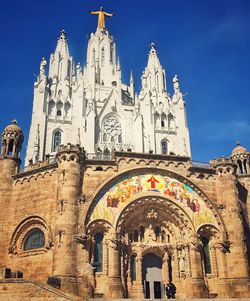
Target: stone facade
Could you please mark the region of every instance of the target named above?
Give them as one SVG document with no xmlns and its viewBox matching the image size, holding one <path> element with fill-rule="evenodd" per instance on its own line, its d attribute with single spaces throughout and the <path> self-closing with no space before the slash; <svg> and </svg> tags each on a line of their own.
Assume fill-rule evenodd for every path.
<svg viewBox="0 0 250 301">
<path fill-rule="evenodd" d="M 250 153 L 239 144 L 229 157 L 216 159 L 207 164 L 193 162 L 190 157 L 188 129 L 184 121 L 185 108 L 177 77 L 174 78 L 175 93 L 170 101 L 165 100 L 162 108 L 159 100 L 168 97 L 164 83 L 165 73 L 161 68 L 155 47 L 151 45 L 148 65 L 142 77 L 143 87 L 138 97 L 130 97 L 134 94 L 132 82 L 125 90 L 120 80 L 120 67 L 116 62 L 114 41 L 105 28 L 97 28 L 96 33 L 91 36 L 88 48 L 88 62 L 83 74 L 78 66 L 78 75 L 65 76 L 73 68 L 72 60 L 69 55 L 64 31 L 59 39 L 56 52 L 51 58 L 49 79 L 45 75 L 45 59 L 41 64 L 39 77 L 35 85 L 34 107 L 26 159 L 33 161 L 20 171 L 20 152 L 23 141 L 23 133 L 15 120 L 3 130 L 0 163 L 0 267 L 2 271 L 6 268 L 23 273 L 24 280 L 11 283 L 24 289 L 38 290 L 33 281 L 43 286 L 47 283 L 56 284 L 61 291 L 82 298 L 92 297 L 117 298 L 165 298 L 165 285 L 171 281 L 177 286 L 177 298 L 250 298 L 249 270 L 250 266 L 250 201 L 248 192 L 250 188 Z M 127 125 L 134 134 L 135 148 L 114 151 L 114 143 L 101 145 L 104 141 L 96 138 L 98 130 L 109 139 L 121 135 L 128 146 L 126 120 L 134 121 Z M 154 122 L 163 111 L 167 114 L 172 111 L 180 134 L 156 130 Z M 103 63 L 106 69 L 99 69 L 98 60 L 89 63 L 93 49 L 105 49 L 104 58 L 111 44 L 114 58 L 110 61 Z M 180 149 L 174 148 L 172 152 L 160 154 L 159 144 L 166 134 L 169 141 L 173 138 Z M 69 112 L 49 119 L 46 104 L 53 106 L 69 106 Z M 148 82 L 152 69 L 162 76 L 160 89 L 150 91 Z M 76 100 L 77 94 L 88 109 L 82 120 L 73 110 L 79 110 L 71 102 Z M 45 157 L 50 152 L 53 130 L 60 126 L 62 135 L 52 155 Z M 142 120 L 148 120 L 153 116 L 153 124 L 148 124 L 148 136 L 141 133 Z M 6 279 L 0 281 L 0 295 L 10 286 Z M 81 133 L 83 120 L 90 124 L 91 132 Z M 129 103 L 123 104 L 122 91 L 129 90 Z M 150 136 L 156 143 L 152 150 L 144 141 Z M 8 278 L 21 273 L 7 275 L 7 271 L 1 278 Z M 186 137 L 187 153 L 183 147 L 183 138 Z M 105 147 L 110 151 L 109 156 L 104 156 Z M 96 76 L 91 84 L 90 78 L 92 73 Z M 98 100 L 93 95 L 94 91 L 98 91 Z M 80 127 L 79 142 L 76 136 Z M 60 142 L 72 142 L 64 145 Z M 97 127 L 96 122 L 104 127 Z M 150 106 L 155 109 L 147 111 Z"/>
<path fill-rule="evenodd" d="M 144 298 L 146 291 L 145 256 L 156 256 L 160 260 L 161 288 L 163 298 L 163 285 L 172 280 L 177 288 L 177 296 L 181 298 L 228 297 L 249 297 L 249 203 L 247 195 L 249 179 L 249 173 L 237 174 L 238 168 L 233 161 L 234 155 L 239 151 L 237 147 L 231 157 L 214 160 L 210 165 L 197 165 L 187 157 L 160 155 L 126 152 L 114 152 L 112 160 L 102 160 L 87 159 L 84 151 L 81 147 L 68 144 L 59 148 L 54 162 L 44 161 L 18 172 L 17 159 L 7 154 L 0 157 L 1 197 L 1 266 L 21 271 L 25 278 L 45 283 L 49 277 L 59 278 L 61 282 L 61 290 L 76 295 L 115 298 Z M 24 248 L 30 229 L 39 228 L 44 234 L 44 243 L 41 247 L 28 250 Z M 208 247 L 210 267 L 208 267 L 204 250 L 204 239 L 208 240 Z M 246 151 L 235 156 L 247 157 L 247 165 L 249 153 Z"/>
</svg>

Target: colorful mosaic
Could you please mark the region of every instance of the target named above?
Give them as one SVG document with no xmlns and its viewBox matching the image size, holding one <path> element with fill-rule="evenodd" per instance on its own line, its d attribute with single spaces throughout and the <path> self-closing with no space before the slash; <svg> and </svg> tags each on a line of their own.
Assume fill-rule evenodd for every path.
<svg viewBox="0 0 250 301">
<path fill-rule="evenodd" d="M 172 178 L 164 176 L 152 174 L 145 174 L 124 178 L 122 179 L 107 191 L 103 195 L 98 202 L 91 215 L 91 221 L 98 219 L 103 219 L 113 224 L 116 218 L 126 205 L 127 206 L 138 194 L 138 197 L 145 192 L 153 192 L 160 195 L 169 196 L 177 201 L 185 210 L 192 220 L 196 228 L 203 224 L 212 224 L 217 225 L 216 221 L 211 211 L 206 204 L 196 192 L 191 187 Z"/>
</svg>

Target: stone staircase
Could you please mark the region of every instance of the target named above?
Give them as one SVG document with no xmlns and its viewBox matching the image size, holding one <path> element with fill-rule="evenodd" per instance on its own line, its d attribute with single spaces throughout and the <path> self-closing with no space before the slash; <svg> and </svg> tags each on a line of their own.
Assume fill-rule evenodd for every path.
<svg viewBox="0 0 250 301">
<path fill-rule="evenodd" d="M 62 291 L 45 284 L 38 283 L 34 281 L 25 279 L 5 279 L 0 281 L 0 301 L 84 301 L 84 299 L 74 295 L 63 292 Z M 219 299 L 219 301 L 250 301 L 250 298 L 222 298 L 224 299 Z M 187 299 L 179 298 L 175 300 L 184 301 L 211 301 L 211 299 Z M 105 301 L 125 301 L 122 299 L 105 299 Z M 98 301 L 103 300 L 100 298 L 91 298 L 87 301 Z M 165 301 L 168 299 L 150 299 L 150 301 Z M 136 299 L 136 301 L 144 301 L 147 299 Z M 135 301 L 135 299 L 125 299 L 125 300 L 130 301 Z"/>
<path fill-rule="evenodd" d="M 45 284 L 38 283 L 34 281 L 30 280 L 22 279 L 5 279 L 0 281 L 0 301 L 80 301 L 84 300 L 77 296 L 62 292 L 62 291 Z"/>
</svg>

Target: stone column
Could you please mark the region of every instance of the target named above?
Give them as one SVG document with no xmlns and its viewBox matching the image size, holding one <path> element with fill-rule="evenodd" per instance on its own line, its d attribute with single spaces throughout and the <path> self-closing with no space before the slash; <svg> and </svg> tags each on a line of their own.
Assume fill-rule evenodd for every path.
<svg viewBox="0 0 250 301">
<path fill-rule="evenodd" d="M 117 299 L 125 297 L 124 296 L 124 290 L 121 279 L 121 269 L 120 248 L 120 241 L 117 237 L 116 233 L 112 232 L 110 232 L 107 238 L 108 246 L 108 280 L 107 284 L 105 288 L 104 297 L 107 298 Z"/>
<path fill-rule="evenodd" d="M 131 297 L 135 299 L 144 299 L 144 292 L 142 280 L 142 257 L 141 253 L 137 253 L 136 260 L 136 279 L 133 283 L 133 285 L 131 293 Z"/>
<path fill-rule="evenodd" d="M 77 244 L 74 240 L 75 235 L 77 234 L 78 218 L 78 199 L 80 194 L 82 182 L 82 168 L 85 156 L 82 148 L 69 144 L 66 146 L 61 145 L 56 156 L 58 165 L 58 194 L 57 199 L 62 205 L 60 210 L 58 210 L 55 221 L 55 231 L 57 235 L 57 238 L 55 242 L 53 257 L 53 276 L 60 278 L 62 282 L 61 285 L 61 289 L 67 292 L 77 294 L 77 269 L 76 265 L 77 261 Z"/>
<path fill-rule="evenodd" d="M 84 298 L 93 298 L 94 294 L 94 270 L 91 264 L 90 263 L 90 254 L 91 240 L 90 236 L 85 234 L 85 230 L 82 235 L 76 235 L 74 239 L 77 243 L 77 269 L 78 291 L 78 295 Z"/>
<path fill-rule="evenodd" d="M 163 259 L 162 272 L 162 276 L 163 284 L 165 285 L 170 282 L 169 275 L 169 254 L 165 251 Z"/>
<path fill-rule="evenodd" d="M 201 250 L 201 246 L 198 241 L 193 241 L 195 242 L 190 243 L 189 248 L 190 257 L 191 271 L 191 287 L 190 285 L 191 292 L 190 297 L 195 298 L 204 298 L 208 297 L 208 291 L 204 281 L 204 277 L 203 272 L 201 255 L 200 250 Z"/>
</svg>

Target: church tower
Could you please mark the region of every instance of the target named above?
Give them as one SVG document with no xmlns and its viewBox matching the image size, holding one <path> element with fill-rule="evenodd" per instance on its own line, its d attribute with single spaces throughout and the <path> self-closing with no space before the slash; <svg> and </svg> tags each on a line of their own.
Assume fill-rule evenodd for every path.
<svg viewBox="0 0 250 301">
<path fill-rule="evenodd" d="M 147 65 L 142 75 L 142 88 L 138 96 L 135 92 L 134 81 L 132 70 L 128 84 L 122 83 L 122 72 L 120 62 L 116 50 L 116 43 L 113 37 L 105 26 L 105 19 L 113 15 L 101 9 L 90 14 L 98 16 L 98 24 L 95 32 L 90 35 L 87 48 L 86 64 L 82 67 L 80 63 L 75 64 L 69 51 L 68 40 L 64 29 L 60 34 L 55 51 L 50 57 L 48 72 L 46 72 L 47 61 L 43 58 L 40 64 L 40 71 L 34 86 L 34 95 L 32 119 L 26 156 L 25 165 L 43 160 L 47 158 L 54 158 L 60 145 L 69 143 L 76 144 L 85 148 L 87 157 L 92 158 L 106 159 L 111 157 L 112 150 L 153 153 L 171 155 L 191 156 L 190 150 L 189 133 L 186 120 L 185 104 L 177 76 L 173 78 L 174 93 L 172 97 L 167 90 L 166 73 L 160 62 L 158 53 L 154 44 L 150 45 Z"/>
</svg>

